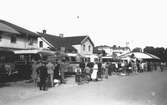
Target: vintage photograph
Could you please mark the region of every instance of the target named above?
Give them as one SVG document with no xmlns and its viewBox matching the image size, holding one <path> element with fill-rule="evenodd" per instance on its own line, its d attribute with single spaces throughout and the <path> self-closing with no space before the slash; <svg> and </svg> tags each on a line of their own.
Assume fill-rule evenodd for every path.
<svg viewBox="0 0 167 105">
<path fill-rule="evenodd" d="M 0 105 L 167 105 L 167 20 L 167 0 L 1 0 L 0 13 Z"/>
</svg>

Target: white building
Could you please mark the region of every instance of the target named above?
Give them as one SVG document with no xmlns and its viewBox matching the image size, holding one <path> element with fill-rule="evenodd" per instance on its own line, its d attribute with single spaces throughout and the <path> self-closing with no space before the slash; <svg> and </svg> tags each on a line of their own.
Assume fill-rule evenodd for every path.
<svg viewBox="0 0 167 105">
<path fill-rule="evenodd" d="M 113 53 L 117 55 L 118 56 L 119 56 L 126 53 L 130 52 L 130 48 L 128 47 L 123 47 L 117 46 L 119 47 L 115 46 L 111 47 L 106 45 L 101 45 L 103 46 L 96 46 L 96 48 L 95 49 L 99 51 L 100 51 L 104 50 L 107 54 L 108 56 L 113 55 Z"/>
<path fill-rule="evenodd" d="M 15 49 L 33 49 L 38 47 L 37 44 L 38 41 L 37 40 L 38 35 L 37 34 L 32 32 L 20 27 L 8 22 L 1 20 L 0 21 L 0 48 Z"/>
<path fill-rule="evenodd" d="M 63 34 L 61 34 L 58 36 L 46 34 L 45 32 L 43 33 L 39 33 L 40 36 L 38 42 L 38 46 L 39 48 L 48 49 L 48 48 L 54 50 L 62 50 L 60 49 L 65 48 L 65 52 L 68 53 L 79 53 L 81 56 L 92 55 L 93 53 L 94 44 L 93 43 L 89 36 L 76 36 L 68 37 L 64 37 Z"/>
</svg>

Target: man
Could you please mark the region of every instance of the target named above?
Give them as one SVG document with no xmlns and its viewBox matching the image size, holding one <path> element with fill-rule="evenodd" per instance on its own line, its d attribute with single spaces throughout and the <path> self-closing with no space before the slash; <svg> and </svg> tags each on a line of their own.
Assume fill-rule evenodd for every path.
<svg viewBox="0 0 167 105">
<path fill-rule="evenodd" d="M 42 62 L 41 60 L 40 63 L 41 66 L 37 68 L 37 72 L 39 76 L 40 80 L 39 86 L 40 88 L 40 90 L 46 90 L 47 88 L 47 83 L 46 82 L 48 75 L 47 69 L 44 61 Z"/>
<path fill-rule="evenodd" d="M 60 64 L 57 59 L 55 63 L 54 75 L 54 79 L 58 79 L 59 81 L 60 77 Z"/>
<path fill-rule="evenodd" d="M 32 61 L 32 72 L 31 76 L 35 86 L 37 86 L 37 81 L 38 77 L 37 72 L 38 64 L 37 66 L 37 61 L 33 60 Z"/>
<path fill-rule="evenodd" d="M 61 79 L 61 83 L 64 83 L 65 85 L 65 77 L 64 73 L 66 68 L 66 62 L 65 64 L 66 59 L 62 59 L 61 63 L 60 64 L 60 73 Z"/>
<path fill-rule="evenodd" d="M 101 60 L 99 60 L 98 65 L 98 71 L 97 75 L 98 73 L 98 79 L 99 77 L 102 81 L 102 65 Z"/>
<path fill-rule="evenodd" d="M 49 60 L 47 66 L 46 64 L 48 74 L 49 74 L 51 85 L 52 88 L 54 85 L 54 68 L 55 70 L 54 64 L 50 61 Z"/>
<path fill-rule="evenodd" d="M 81 69 L 82 73 L 85 73 L 85 69 L 84 71 L 85 67 L 85 63 L 83 59 L 82 59 L 79 65 L 79 66 Z"/>
</svg>

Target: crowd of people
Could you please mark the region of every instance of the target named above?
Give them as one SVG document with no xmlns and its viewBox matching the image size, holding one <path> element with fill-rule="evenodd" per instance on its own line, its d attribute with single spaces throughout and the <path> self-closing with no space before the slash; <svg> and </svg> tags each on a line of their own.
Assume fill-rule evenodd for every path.
<svg viewBox="0 0 167 105">
<path fill-rule="evenodd" d="M 65 83 L 64 74 L 65 66 L 65 64 L 66 66 L 65 61 L 60 62 L 58 61 L 53 62 L 49 60 L 47 61 L 41 60 L 37 61 L 33 60 L 32 69 L 32 74 L 31 76 L 33 81 L 35 85 L 36 86 L 40 88 L 40 90 L 47 90 L 49 85 L 49 87 L 54 87 L 54 80 L 58 80 L 61 83 Z"/>
<path fill-rule="evenodd" d="M 137 59 L 128 61 L 126 60 L 122 60 L 115 62 L 102 62 L 102 60 L 100 59 L 94 62 L 90 62 L 90 60 L 86 61 L 82 59 L 78 66 L 77 65 L 74 69 L 75 75 L 75 82 L 80 85 L 81 84 L 86 82 L 87 83 L 91 81 L 97 81 L 105 79 L 108 79 L 109 76 L 116 75 L 123 75 L 127 76 L 131 74 L 129 73 L 139 73 L 147 71 L 157 70 L 158 64 L 160 63 L 152 62 L 145 62 L 138 60 Z M 55 86 L 55 80 L 58 84 L 65 83 L 65 72 L 67 68 L 67 65 L 65 60 L 60 61 L 56 60 L 55 62 L 49 61 L 51 60 L 46 61 L 42 61 L 42 60 L 37 61 L 33 60 L 32 69 L 32 76 L 31 74 L 32 79 L 34 82 L 35 86 L 37 86 L 41 89 L 39 90 L 47 90 L 48 86 L 53 87 Z M 161 65 L 160 68 L 162 72 L 163 70 L 162 66 Z"/>
<path fill-rule="evenodd" d="M 76 73 L 75 80 L 78 84 L 81 84 L 83 80 L 88 82 L 93 80 L 97 81 L 99 80 L 103 80 L 105 77 L 107 80 L 108 76 L 117 75 L 123 75 L 127 76 L 133 73 L 135 74 L 145 72 L 150 72 L 157 69 L 159 67 L 161 71 L 162 72 L 165 66 L 163 63 L 163 65 L 159 62 L 141 61 L 137 59 L 131 59 L 130 61 L 126 60 L 121 60 L 113 62 L 101 62 L 103 61 L 99 59 L 99 61 L 93 62 L 84 62 L 83 60 L 75 70 Z"/>
</svg>

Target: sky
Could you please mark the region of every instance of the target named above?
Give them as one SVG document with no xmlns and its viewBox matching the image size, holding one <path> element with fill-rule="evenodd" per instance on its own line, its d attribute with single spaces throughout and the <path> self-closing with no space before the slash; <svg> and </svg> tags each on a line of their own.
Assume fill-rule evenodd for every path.
<svg viewBox="0 0 167 105">
<path fill-rule="evenodd" d="M 101 45 L 107 45 L 111 46 L 115 45 L 120 46 L 128 46 L 131 48 L 139 47 L 144 48 L 145 46 L 162 47 L 167 47 L 167 41 L 166 37 L 167 33 L 167 0 L 1 0 L 0 13 L 0 19 L 5 20 L 25 28 L 34 32 L 42 32 L 43 29 L 47 30 L 47 33 L 50 34 L 59 35 L 61 32 L 65 36 L 69 36 L 88 35 L 92 40 L 96 46 Z"/>
</svg>

